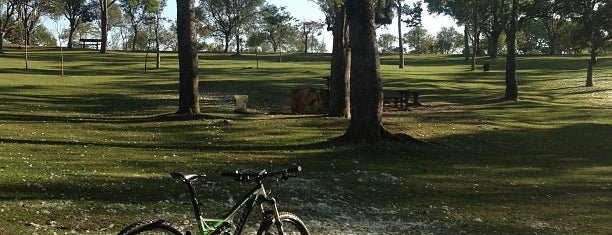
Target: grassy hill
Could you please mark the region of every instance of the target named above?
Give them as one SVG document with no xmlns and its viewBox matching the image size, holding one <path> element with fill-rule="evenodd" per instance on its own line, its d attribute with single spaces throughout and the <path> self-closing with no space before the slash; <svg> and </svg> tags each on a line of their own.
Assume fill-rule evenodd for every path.
<svg viewBox="0 0 612 235">
<path fill-rule="evenodd" d="M 227 209 L 249 187 L 221 177 L 218 173 L 240 169 L 273 169 L 299 164 L 305 168 L 303 174 L 284 183 L 270 185 L 283 211 L 290 211 L 302 217 L 314 234 L 489 234 L 493 233 L 584 234 L 611 234 L 612 145 L 612 57 L 606 55 L 599 60 L 593 87 L 583 87 L 587 58 L 579 56 L 527 56 L 518 58 L 519 102 L 500 102 L 504 89 L 504 58 L 479 61 L 493 64 L 491 72 L 471 71 L 460 56 L 415 56 L 407 58 L 407 68 L 398 70 L 395 56 L 383 56 L 381 61 L 384 89 L 413 89 L 421 91 L 422 106 L 401 110 L 385 106 L 384 125 L 392 132 L 408 134 L 437 145 L 431 148 L 395 143 L 357 146 L 333 145 L 328 140 L 343 134 L 349 120 L 313 115 L 287 115 L 289 90 L 301 87 L 325 88 L 323 77 L 329 74 L 329 55 L 284 55 L 281 64 L 277 55 L 260 55 L 258 69 L 255 55 L 234 56 L 221 54 L 200 55 L 200 82 L 203 117 L 184 119 L 167 117 L 178 108 L 178 62 L 175 54 L 163 54 L 161 69 L 145 70 L 145 54 L 114 52 L 103 56 L 92 51 L 64 50 L 65 77 L 61 77 L 59 50 L 43 48 L 31 50 L 26 71 L 23 51 L 10 47 L 0 59 L 0 234 L 115 234 L 124 226 L 138 220 L 164 218 L 186 228 L 191 217 L 185 189 L 170 178 L 167 172 L 206 173 L 210 177 L 199 183 L 206 213 L 213 217 Z M 252 114 L 237 114 L 233 112 L 233 94 L 248 94 Z M 153 67 L 154 60 L 149 57 L 148 68 Z"/>
</svg>

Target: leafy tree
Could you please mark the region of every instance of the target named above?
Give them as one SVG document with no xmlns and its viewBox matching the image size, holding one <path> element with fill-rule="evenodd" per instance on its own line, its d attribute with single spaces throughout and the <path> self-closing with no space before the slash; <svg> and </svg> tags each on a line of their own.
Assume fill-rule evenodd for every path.
<svg viewBox="0 0 612 235">
<path fill-rule="evenodd" d="M 30 41 L 31 41 L 31 45 L 55 46 L 57 46 L 57 40 L 53 34 L 43 25 L 41 24 L 37 24 L 34 28 L 34 29 L 32 33 Z"/>
<path fill-rule="evenodd" d="M 151 6 L 151 8 L 146 19 L 146 24 L 153 30 L 150 30 L 155 43 L 156 61 L 156 68 L 159 70 L 161 61 L 161 50 L 162 32 L 164 27 L 162 22 L 166 19 L 162 15 L 163 11 L 166 6 L 166 0 L 158 0 L 159 4 Z"/>
<path fill-rule="evenodd" d="M 562 1 L 558 0 L 540 0 L 536 1 L 525 1 L 523 8 L 526 15 L 532 21 L 540 22 L 543 24 L 547 38 L 548 54 L 553 55 L 558 53 L 557 48 L 559 44 L 558 39 L 563 36 L 563 30 L 568 23 L 567 17 L 563 15 L 564 13 L 561 8 L 562 6 Z"/>
<path fill-rule="evenodd" d="M 579 26 L 578 31 L 574 33 L 576 43 L 583 45 L 589 49 L 590 59 L 588 63 L 586 83 L 587 87 L 593 86 L 593 76 L 594 68 L 597 62 L 598 51 L 608 45 L 612 44 L 612 4 L 607 0 L 563 0 L 563 8 L 567 15 Z"/>
<path fill-rule="evenodd" d="M 147 15 L 155 11 L 160 8 L 160 4 L 159 0 L 121 0 L 121 7 L 125 13 L 129 22 L 130 27 L 132 35 L 132 43 L 131 50 L 135 52 L 139 36 L 142 40 L 143 36 L 144 35 L 140 35 L 141 28 L 146 19 Z"/>
<path fill-rule="evenodd" d="M 17 9 L 16 0 L 1 0 L 0 3 L 0 54 L 4 53 L 4 49 L 3 49 L 5 37 L 8 31 L 16 22 Z"/>
<path fill-rule="evenodd" d="M 198 62 L 197 47 L 195 29 L 195 0 L 177 0 L 177 29 L 178 43 L 179 65 L 180 74 L 179 75 L 179 106 L 177 114 L 189 115 L 200 114 L 199 93 L 198 86 L 199 82 L 198 75 Z"/>
<path fill-rule="evenodd" d="M 378 36 L 378 43 L 380 52 L 385 53 L 392 52 L 390 51 L 395 51 L 395 44 L 398 39 L 395 35 L 387 33 L 386 34 L 382 34 Z"/>
<path fill-rule="evenodd" d="M 309 42 L 314 39 L 315 35 L 315 34 L 320 35 L 321 34 L 320 30 L 326 25 L 324 23 L 316 21 L 303 21 L 305 22 L 301 22 L 299 27 L 301 28 L 300 32 L 302 40 L 302 42 L 304 46 L 304 51 L 303 51 L 306 55 L 308 52 L 309 46 Z"/>
<path fill-rule="evenodd" d="M 200 0 L 200 10 L 203 14 L 200 19 L 201 20 L 208 23 L 212 36 L 224 39 L 225 46 L 224 51 L 229 53 L 229 47 L 232 37 L 239 38 L 241 28 L 245 23 L 254 19 L 259 8 L 264 4 L 264 0 Z M 240 43 L 237 39 L 237 53 L 240 53 Z"/>
<path fill-rule="evenodd" d="M 410 53 L 418 54 L 422 54 L 433 53 L 434 39 L 428 32 L 425 28 L 421 27 L 415 27 L 404 35 L 405 41 L 410 45 L 412 45 L 413 49 Z"/>
<path fill-rule="evenodd" d="M 279 7 L 270 4 L 266 4 L 262 9 L 261 13 L 262 23 L 262 28 L 265 34 L 261 35 L 255 34 L 255 37 L 262 36 L 264 37 L 266 41 L 270 43 L 272 47 L 274 52 L 277 52 L 280 47 L 291 35 L 295 35 L 295 30 L 291 23 L 294 19 L 290 13 L 285 10 L 285 7 Z"/>
<path fill-rule="evenodd" d="M 51 0 L 14 0 L 18 10 L 19 14 L 19 19 L 21 23 L 21 30 L 24 30 L 25 34 L 24 33 L 25 38 L 24 40 L 26 45 L 30 45 L 32 35 L 35 29 L 38 24 L 41 17 L 45 12 L 49 12 L 51 8 Z"/>
<path fill-rule="evenodd" d="M 499 46 L 499 41 L 502 34 L 507 28 L 511 15 L 511 4 L 512 0 L 490 0 L 489 5 L 490 17 L 487 26 L 488 30 L 484 30 L 487 35 L 488 43 L 488 55 L 492 58 L 497 58 L 498 54 Z"/>
<path fill-rule="evenodd" d="M 436 34 L 435 41 L 434 45 L 435 51 L 444 54 L 450 54 L 456 51 L 461 47 L 463 42 L 463 38 L 461 34 L 456 30 L 452 27 L 444 27 Z"/>
<path fill-rule="evenodd" d="M 472 40 L 472 54 L 471 69 L 475 70 L 477 52 L 480 45 L 480 39 L 482 31 L 487 25 L 488 20 L 491 15 L 490 6 L 491 1 L 467 0 L 462 1 L 456 0 L 424 0 L 428 4 L 428 8 L 431 13 L 444 14 L 454 18 L 460 24 L 464 25 L 465 29 L 464 35 L 465 41 L 465 47 L 464 52 L 466 55 L 466 59 L 469 51 L 467 39 L 468 39 L 468 32 Z"/>
<path fill-rule="evenodd" d="M 108 32 L 111 27 L 109 27 L 109 19 L 118 19 L 117 17 L 111 17 L 109 18 L 109 11 L 112 12 L 112 6 L 116 6 L 113 4 L 115 4 L 117 0 L 98 0 L 100 9 L 100 21 L 101 41 L 100 53 L 104 54 L 107 53 L 108 43 Z"/>
<path fill-rule="evenodd" d="M 73 48 L 74 34 L 80 24 L 93 21 L 95 18 L 95 14 L 94 10 L 95 6 L 93 2 L 90 2 L 86 0 L 54 0 L 54 10 L 56 14 L 60 14 L 64 16 L 68 20 L 69 24 L 69 32 L 67 46 L 69 48 Z"/>
<path fill-rule="evenodd" d="M 422 5 L 422 1 L 418 1 L 411 7 L 407 5 L 402 6 L 401 1 L 402 0 L 398 0 L 397 4 L 398 10 L 398 35 L 400 35 L 399 40 L 400 65 L 400 69 L 404 67 L 404 40 L 402 36 L 401 29 L 402 22 L 406 24 L 408 28 L 418 27 L 422 26 L 422 12 L 423 10 Z M 402 21 L 402 15 L 406 15 L 406 19 Z"/>
</svg>

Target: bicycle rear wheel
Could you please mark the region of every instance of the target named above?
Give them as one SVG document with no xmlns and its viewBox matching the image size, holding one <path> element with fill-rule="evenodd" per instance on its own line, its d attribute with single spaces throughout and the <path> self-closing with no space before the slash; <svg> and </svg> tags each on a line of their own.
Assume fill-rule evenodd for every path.
<svg viewBox="0 0 612 235">
<path fill-rule="evenodd" d="M 282 223 L 283 234 L 288 235 L 310 235 L 305 225 L 296 215 L 286 212 L 280 212 L 279 216 Z M 280 231 L 278 230 L 277 221 L 274 221 L 274 223 L 262 223 L 262 225 L 259 229 L 257 233 L 259 235 L 275 235 L 280 234 Z"/>
<path fill-rule="evenodd" d="M 163 220 L 156 220 L 152 221 L 143 221 L 134 223 L 125 228 L 117 234 L 120 235 L 134 235 L 138 234 L 145 235 L 183 235 L 179 230 L 173 227 L 167 222 Z"/>
</svg>

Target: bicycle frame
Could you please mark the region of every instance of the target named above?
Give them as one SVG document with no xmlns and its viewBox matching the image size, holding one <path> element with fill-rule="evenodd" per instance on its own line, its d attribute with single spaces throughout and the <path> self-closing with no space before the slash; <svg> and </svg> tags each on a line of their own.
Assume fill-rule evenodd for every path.
<svg viewBox="0 0 612 235">
<path fill-rule="evenodd" d="M 276 200 L 269 197 L 262 183 L 258 182 L 255 187 L 246 194 L 223 218 L 224 219 L 209 219 L 203 217 L 197 197 L 195 189 L 191 181 L 187 181 L 186 183 L 189 189 L 192 205 L 197 223 L 199 232 L 202 235 L 209 235 L 218 232 L 220 233 L 232 225 L 234 217 L 241 211 L 243 211 L 236 225 L 236 229 L 234 234 L 239 234 L 241 233 L 252 210 L 257 205 L 259 205 L 261 210 L 262 216 L 265 216 L 269 213 L 273 213 L 275 219 L 279 220 L 278 210 L 276 206 Z M 271 212 L 266 212 L 263 203 L 269 204 L 272 210 Z"/>
</svg>

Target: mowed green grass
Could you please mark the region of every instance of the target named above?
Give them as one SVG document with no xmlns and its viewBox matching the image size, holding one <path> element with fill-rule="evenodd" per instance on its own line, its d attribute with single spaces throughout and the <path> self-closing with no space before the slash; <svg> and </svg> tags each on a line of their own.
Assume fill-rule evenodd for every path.
<svg viewBox="0 0 612 235">
<path fill-rule="evenodd" d="M 313 115 L 287 115 L 289 90 L 300 87 L 324 88 L 323 77 L 329 74 L 329 55 L 285 55 L 281 64 L 277 55 L 261 55 L 258 69 L 254 55 L 235 56 L 219 54 L 200 54 L 200 86 L 203 117 L 178 119 L 165 116 L 177 109 L 178 70 L 176 54 L 163 54 L 161 69 L 144 71 L 145 54 L 114 52 L 104 56 L 92 51 L 64 51 L 65 77 L 60 77 L 60 53 L 55 49 L 36 49 L 30 52 L 29 70 L 24 69 L 23 51 L 11 47 L 0 59 L 0 234 L 115 234 L 123 227 L 137 220 L 163 218 L 187 229 L 192 216 L 184 187 L 171 179 L 167 172 L 206 173 L 209 177 L 198 184 L 206 213 L 212 218 L 227 209 L 249 187 L 218 176 L 220 172 L 242 169 L 279 168 L 300 164 L 305 172 L 283 184 L 269 183 L 282 209 L 301 216 L 314 234 L 459 234 L 513 233 L 518 234 L 612 234 L 612 158 L 612 56 L 599 58 L 594 87 L 583 87 L 587 57 L 520 57 L 518 63 L 520 99 L 516 102 L 503 102 L 505 59 L 480 59 L 492 64 L 491 72 L 471 71 L 461 57 L 443 56 L 408 56 L 406 69 L 398 70 L 394 55 L 381 58 L 384 89 L 413 89 L 422 91 L 422 106 L 404 110 L 385 107 L 384 126 L 394 133 L 405 133 L 432 143 L 436 148 L 393 143 L 370 145 L 335 145 L 327 141 L 343 134 L 349 120 Z M 248 94 L 252 114 L 234 114 L 233 94 Z"/>
</svg>

